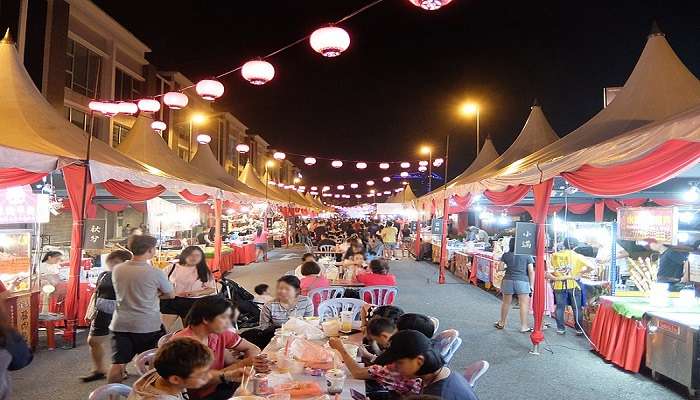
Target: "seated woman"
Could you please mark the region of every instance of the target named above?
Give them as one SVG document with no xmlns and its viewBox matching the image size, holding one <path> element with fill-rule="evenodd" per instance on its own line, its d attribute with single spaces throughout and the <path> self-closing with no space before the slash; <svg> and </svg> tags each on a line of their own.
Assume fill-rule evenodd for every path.
<svg viewBox="0 0 700 400">
<path fill-rule="evenodd" d="M 301 295 L 301 284 L 299 279 L 294 276 L 287 275 L 278 279 L 275 295 L 273 300 L 263 305 L 261 312 L 259 328 L 263 330 L 273 330 L 280 327 L 291 318 L 295 317 L 299 318 L 308 317 L 313 315 L 313 306 L 309 298 Z"/>
<path fill-rule="evenodd" d="M 359 252 L 353 254 L 350 258 L 344 259 L 340 265 L 343 272 L 343 279 L 348 280 L 354 280 L 356 276 L 365 272 L 366 265 L 366 261 L 364 252 Z"/>
<path fill-rule="evenodd" d="M 389 273 L 389 264 L 384 258 L 378 258 L 372 260 L 369 264 L 369 268 L 371 272 L 357 275 L 357 281 L 363 283 L 367 286 L 395 286 L 397 283 L 395 275 Z"/>
<path fill-rule="evenodd" d="M 369 239 L 368 244 L 368 256 L 370 259 L 381 258 L 384 252 L 384 244 L 380 236 L 374 235 Z"/>
<path fill-rule="evenodd" d="M 322 276 L 320 276 L 321 272 L 320 266 L 315 261 L 308 261 L 301 265 L 301 273 L 303 277 L 300 281 L 301 294 L 305 296 L 308 295 L 309 291 L 314 289 L 331 287 L 329 280 Z"/>
<path fill-rule="evenodd" d="M 422 333 L 412 330 L 398 332 L 391 337 L 389 348 L 376 359 L 377 364 L 384 365 L 392 364 L 399 375 L 405 379 L 420 378 L 422 387 L 421 394 L 426 395 L 436 396 L 445 400 L 478 400 L 470 385 L 461 374 L 452 372 L 444 363 L 441 357 L 433 348 L 430 339 Z"/>
</svg>

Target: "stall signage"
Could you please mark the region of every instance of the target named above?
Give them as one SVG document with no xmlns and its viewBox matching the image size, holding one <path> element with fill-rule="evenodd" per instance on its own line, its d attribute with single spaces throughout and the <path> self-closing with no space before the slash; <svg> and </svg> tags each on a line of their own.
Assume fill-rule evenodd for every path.
<svg viewBox="0 0 700 400">
<path fill-rule="evenodd" d="M 271 231 L 273 227 L 273 218 L 268 217 L 264 220 L 266 221 L 266 226 L 268 231 Z"/>
<path fill-rule="evenodd" d="M 515 246 L 514 253 L 520 255 L 525 255 L 536 256 L 536 233 L 537 227 L 535 223 L 516 222 L 515 239 Z"/>
<path fill-rule="evenodd" d="M 105 240 L 106 220 L 102 219 L 87 219 L 85 222 L 85 228 L 84 249 L 91 249 L 96 250 L 105 248 Z"/>
<path fill-rule="evenodd" d="M 229 230 L 229 223 L 228 219 L 221 219 L 220 223 L 220 232 L 222 236 L 227 235 Z"/>
<path fill-rule="evenodd" d="M 677 241 L 678 219 L 677 209 L 673 207 L 636 207 L 634 208 L 622 208 L 618 209 L 618 237 L 623 240 L 639 241 L 653 239 L 660 243 L 676 245 Z"/>
<path fill-rule="evenodd" d="M 700 254 L 690 253 L 688 257 L 689 271 L 689 281 L 693 282 L 700 283 Z"/>
<path fill-rule="evenodd" d="M 432 229 L 431 231 L 433 235 L 442 235 L 443 231 L 443 222 L 442 218 L 437 218 L 432 220 Z"/>
<path fill-rule="evenodd" d="M 416 232 L 417 230 L 417 221 L 411 221 L 409 224 L 410 229 L 412 232 Z"/>
<path fill-rule="evenodd" d="M 46 194 L 33 194 L 29 185 L 0 189 L 0 224 L 35 223 L 49 223 L 49 196 Z"/>
<path fill-rule="evenodd" d="M 491 283 L 491 260 L 483 257 L 475 256 L 474 258 L 476 266 L 476 271 L 477 279 L 485 283 Z"/>
</svg>

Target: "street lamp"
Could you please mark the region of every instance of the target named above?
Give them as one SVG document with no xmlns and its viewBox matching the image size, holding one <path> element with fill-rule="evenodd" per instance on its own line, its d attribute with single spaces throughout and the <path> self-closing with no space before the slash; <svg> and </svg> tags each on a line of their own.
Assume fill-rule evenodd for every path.
<svg viewBox="0 0 700 400">
<path fill-rule="evenodd" d="M 421 154 L 427 155 L 429 156 L 428 169 L 428 173 L 427 192 L 429 193 L 432 189 L 432 148 L 429 146 L 422 146 L 420 152 L 421 150 Z"/>
<path fill-rule="evenodd" d="M 207 121 L 207 117 L 203 114 L 199 113 L 195 113 L 190 117 L 189 122 L 189 130 L 188 153 L 188 161 L 190 161 L 192 154 L 192 145 L 193 125 L 201 125 Z"/>
<path fill-rule="evenodd" d="M 470 102 L 466 102 L 461 105 L 460 110 L 460 115 L 467 117 L 474 115 L 476 119 L 476 153 L 478 156 L 480 149 L 480 107 L 478 103 Z"/>
</svg>

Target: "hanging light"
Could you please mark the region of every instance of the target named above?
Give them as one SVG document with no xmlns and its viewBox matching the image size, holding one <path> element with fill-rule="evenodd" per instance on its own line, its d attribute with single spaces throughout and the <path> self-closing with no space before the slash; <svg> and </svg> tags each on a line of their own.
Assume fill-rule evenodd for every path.
<svg viewBox="0 0 700 400">
<path fill-rule="evenodd" d="M 224 92 L 224 87 L 222 83 L 215 80 L 206 79 L 198 82 L 195 87 L 197 94 L 205 100 L 212 101 L 222 96 Z"/>
<path fill-rule="evenodd" d="M 387 176 L 386 176 L 382 178 L 382 181 L 385 182 L 390 182 L 391 178 Z"/>
<path fill-rule="evenodd" d="M 376 183 L 372 180 L 369 180 L 366 182 L 367 186 L 372 186 Z"/>
<path fill-rule="evenodd" d="M 282 152 L 276 152 L 273 154 L 273 158 L 279 160 L 284 160 L 286 158 L 286 154 Z"/>
<path fill-rule="evenodd" d="M 440 167 L 444 162 L 445 161 L 441 158 L 438 158 L 433 161 L 433 166 L 438 167 Z"/>
<path fill-rule="evenodd" d="M 402 185 L 406 186 L 407 185 L 410 183 L 406 181 L 402 181 Z"/>
<path fill-rule="evenodd" d="M 241 69 L 241 73 L 244 79 L 254 85 L 262 85 L 272 80 L 275 74 L 275 70 L 272 64 L 266 61 L 260 60 L 253 60 L 245 63 Z"/>
<path fill-rule="evenodd" d="M 383 162 L 379 164 L 379 168 L 385 170 L 390 168 L 390 164 L 385 162 Z"/>
<path fill-rule="evenodd" d="M 281 182 L 276 185 L 279 187 L 284 188 L 286 185 L 283 183 Z"/>
<path fill-rule="evenodd" d="M 404 169 L 410 168 L 410 163 L 408 162 L 401 162 L 400 167 Z"/>
<path fill-rule="evenodd" d="M 309 41 L 312 48 L 317 52 L 326 57 L 335 57 L 339 55 L 349 47 L 350 43 L 350 38 L 347 32 L 341 28 L 333 26 L 328 26 L 315 30 L 311 35 Z"/>
<path fill-rule="evenodd" d="M 409 173 L 405 171 L 401 172 L 400 176 L 403 178 L 405 178 L 409 176 Z"/>
<path fill-rule="evenodd" d="M 389 190 L 382 192 L 387 195 L 391 194 L 391 191 L 387 191 Z"/>
<path fill-rule="evenodd" d="M 410 0 L 411 3 L 425 10 L 432 11 L 437 10 L 446 5 L 450 3 L 453 0 Z"/>
<path fill-rule="evenodd" d="M 330 186 L 324 186 L 322 189 L 323 192 L 328 191 L 330 190 Z"/>
<path fill-rule="evenodd" d="M 384 195 L 380 192 L 375 194 L 377 195 L 375 196 L 380 196 Z"/>
<path fill-rule="evenodd" d="M 316 191 L 310 191 L 310 194 L 313 196 L 317 196 L 319 193 Z"/>
<path fill-rule="evenodd" d="M 310 188 L 311 189 L 309 190 L 316 191 L 318 190 L 317 186 L 313 186 Z"/>
<path fill-rule="evenodd" d="M 333 162 L 332 160 L 331 166 L 334 168 L 341 168 L 343 166 L 343 162 L 339 160 L 334 160 Z"/>
<path fill-rule="evenodd" d="M 160 133 L 166 130 L 167 126 L 163 121 L 153 121 L 151 124 L 151 128 L 155 131 L 159 133 Z"/>
<path fill-rule="evenodd" d="M 306 188 L 306 187 L 302 185 L 303 186 L 299 186 L 298 189 L 305 190 Z"/>
<path fill-rule="evenodd" d="M 359 169 L 365 169 L 367 168 L 367 164 L 364 162 L 357 162 L 356 164 L 356 168 Z"/>
<path fill-rule="evenodd" d="M 427 167 L 426 166 L 428 165 L 428 161 L 422 160 L 418 162 L 419 166 Z"/>
<path fill-rule="evenodd" d="M 356 183 L 353 183 L 349 186 L 353 189 L 356 189 L 360 186 Z"/>
<path fill-rule="evenodd" d="M 136 103 L 130 102 L 118 102 L 117 105 L 118 105 L 119 113 L 123 114 L 132 115 L 137 113 L 139 109 L 139 108 Z"/>
<path fill-rule="evenodd" d="M 332 197 L 336 198 L 340 198 L 340 194 L 336 194 Z"/>
<path fill-rule="evenodd" d="M 344 190 L 345 186 L 344 188 L 344 185 L 338 185 L 337 188 L 337 190 L 341 190 L 340 191 Z"/>
<path fill-rule="evenodd" d="M 366 197 L 374 197 L 374 193 L 370 193 L 366 195 L 368 196 Z"/>
<path fill-rule="evenodd" d="M 342 198 L 349 198 L 352 197 L 348 194 L 344 194 L 343 193 Z"/>
<path fill-rule="evenodd" d="M 237 152 L 242 153 L 246 153 L 250 151 L 250 147 L 246 144 L 241 144 L 238 144 L 235 148 Z"/>
<path fill-rule="evenodd" d="M 317 160 L 315 158 L 311 157 L 307 157 L 305 158 L 304 159 L 304 163 L 307 165 L 311 166 L 315 164 Z"/>
<path fill-rule="evenodd" d="M 171 109 L 176 110 L 182 109 L 188 105 L 188 98 L 186 94 L 179 92 L 170 91 L 166 93 L 163 97 L 163 103 Z"/>
<path fill-rule="evenodd" d="M 370 191 L 371 194 L 375 194 L 376 192 L 376 190 L 372 189 Z"/>
<path fill-rule="evenodd" d="M 276 181 L 270 180 L 268 182 L 269 185 L 275 185 L 278 183 L 274 182 Z"/>
<path fill-rule="evenodd" d="M 323 193 L 322 196 L 325 197 L 330 197 L 333 195 L 329 193 Z"/>
<path fill-rule="evenodd" d="M 427 171 L 427 167 L 424 166 L 420 166 L 418 169 L 419 172 L 423 172 Z"/>
<path fill-rule="evenodd" d="M 117 103 L 113 102 L 104 102 L 102 106 L 102 114 L 103 114 L 110 117 L 117 115 L 119 112 L 119 106 Z"/>
<path fill-rule="evenodd" d="M 362 198 L 362 196 L 363 195 L 357 194 L 354 196 L 358 199 Z"/>
<path fill-rule="evenodd" d="M 105 103 L 100 101 L 94 100 L 93 100 L 89 102 L 88 106 L 91 111 L 103 113 L 103 110 L 105 106 Z"/>
<path fill-rule="evenodd" d="M 398 189 L 393 190 L 398 193 L 403 191 L 405 189 L 401 188 L 396 188 Z"/>
<path fill-rule="evenodd" d="M 155 112 L 159 111 L 161 106 L 160 102 L 154 99 L 142 99 L 138 101 L 138 107 L 141 111 L 146 112 Z"/>
<path fill-rule="evenodd" d="M 201 144 L 207 144 L 211 142 L 211 136 L 210 136 L 206 134 L 198 134 L 196 138 L 197 142 Z"/>
</svg>

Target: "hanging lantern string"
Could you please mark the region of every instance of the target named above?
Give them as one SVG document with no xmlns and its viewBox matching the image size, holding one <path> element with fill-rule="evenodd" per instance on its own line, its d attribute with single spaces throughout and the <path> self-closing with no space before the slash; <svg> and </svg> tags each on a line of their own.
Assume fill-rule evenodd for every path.
<svg viewBox="0 0 700 400">
<path fill-rule="evenodd" d="M 385 0 L 376 0 L 356 10 L 333 23 L 330 25 L 337 25 L 355 16 L 380 3 Z M 308 40 L 312 34 L 307 34 L 307 35 L 284 46 L 262 57 L 263 60 L 274 56 L 288 49 Z M 218 79 L 239 71 L 244 65 L 240 65 L 216 76 L 213 78 Z M 179 92 L 183 92 L 196 86 L 196 84 L 192 84 L 180 89 Z M 165 92 L 154 96 L 155 98 L 164 96 Z"/>
<path fill-rule="evenodd" d="M 377 161 L 357 160 L 337 158 L 321 157 L 320 156 L 300 154 L 299 153 L 283 152 L 287 155 L 304 158 L 310 157 L 314 158 L 318 160 L 335 161 L 340 161 L 350 163 L 364 162 L 368 164 L 380 164 L 384 163 L 389 164 L 400 164 L 407 161 L 406 160 L 394 161 Z"/>
</svg>

